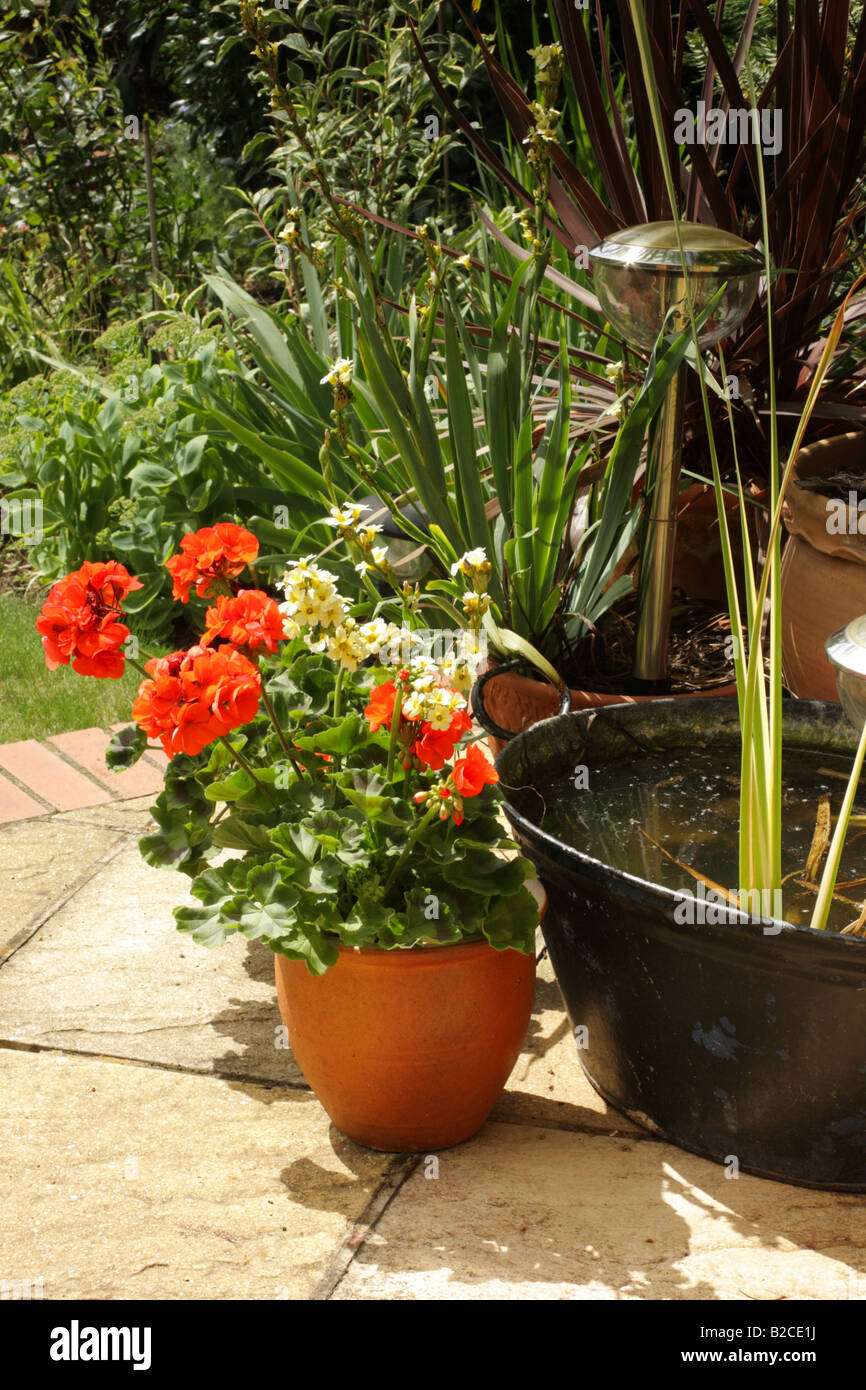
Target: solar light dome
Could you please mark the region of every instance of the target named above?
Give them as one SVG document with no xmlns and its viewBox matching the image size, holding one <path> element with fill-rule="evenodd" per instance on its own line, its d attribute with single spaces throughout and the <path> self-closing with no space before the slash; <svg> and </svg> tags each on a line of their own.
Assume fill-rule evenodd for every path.
<svg viewBox="0 0 866 1390">
<path fill-rule="evenodd" d="M 607 318 L 626 340 L 642 348 L 652 348 L 666 313 L 672 306 L 681 305 L 678 330 L 688 323 L 685 283 L 674 221 L 659 221 L 628 228 L 614 233 L 591 250 L 594 287 Z M 735 235 L 701 223 L 680 223 L 685 265 L 689 274 L 696 314 L 726 285 L 724 296 L 699 335 L 700 347 L 708 347 L 728 336 L 741 324 L 753 303 L 764 266 L 763 256 L 750 243 Z"/>
</svg>

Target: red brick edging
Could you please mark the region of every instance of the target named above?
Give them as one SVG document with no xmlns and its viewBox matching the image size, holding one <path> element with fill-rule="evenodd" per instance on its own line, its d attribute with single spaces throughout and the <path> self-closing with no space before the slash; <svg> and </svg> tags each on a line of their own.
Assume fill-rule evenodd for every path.
<svg viewBox="0 0 866 1390">
<path fill-rule="evenodd" d="M 53 736 L 42 742 L 30 739 L 0 745 L 0 824 L 63 811 L 79 809 L 158 792 L 162 786 L 162 772 L 166 759 L 161 750 L 149 750 L 135 766 L 122 772 L 112 772 L 106 767 L 104 757 L 111 731 L 95 727 Z"/>
</svg>

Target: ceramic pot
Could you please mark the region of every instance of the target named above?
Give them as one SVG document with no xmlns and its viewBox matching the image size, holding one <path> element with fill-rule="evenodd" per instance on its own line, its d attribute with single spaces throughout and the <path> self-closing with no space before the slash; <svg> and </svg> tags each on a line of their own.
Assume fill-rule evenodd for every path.
<svg viewBox="0 0 866 1390">
<path fill-rule="evenodd" d="M 360 1145 L 387 1152 L 430 1152 L 457 1144 L 472 1137 L 487 1119 L 521 1051 L 530 1020 L 534 994 L 535 958 L 515 950 L 495 951 L 485 940 L 454 945 L 387 950 L 340 947 L 339 961 L 322 976 L 312 976 L 304 963 L 275 955 L 276 979 L 280 1008 L 294 1055 L 305 1077 L 337 1128 Z"/>
<path fill-rule="evenodd" d="M 866 536 L 858 530 L 861 520 L 866 533 L 866 517 L 853 506 L 836 503 L 819 493 L 798 487 L 798 481 L 862 468 L 866 478 L 866 435 L 861 431 L 814 443 L 799 454 L 783 508 L 784 523 L 789 534 L 781 565 L 782 640 L 784 679 L 789 689 L 801 699 L 838 701 L 835 676 L 824 650 L 827 639 L 866 611 Z"/>
</svg>

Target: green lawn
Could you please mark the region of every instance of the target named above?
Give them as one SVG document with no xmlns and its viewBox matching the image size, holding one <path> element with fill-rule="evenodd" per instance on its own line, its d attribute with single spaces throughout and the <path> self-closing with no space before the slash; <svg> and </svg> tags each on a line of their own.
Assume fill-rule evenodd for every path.
<svg viewBox="0 0 866 1390">
<path fill-rule="evenodd" d="M 132 668 L 120 680 L 98 679 L 79 676 L 66 666 L 52 672 L 46 667 L 41 639 L 35 628 L 40 603 L 27 600 L 19 594 L 7 593 L 0 595 L 0 743 L 47 736 L 91 726 L 103 726 L 130 720 L 131 702 L 142 677 Z"/>
</svg>

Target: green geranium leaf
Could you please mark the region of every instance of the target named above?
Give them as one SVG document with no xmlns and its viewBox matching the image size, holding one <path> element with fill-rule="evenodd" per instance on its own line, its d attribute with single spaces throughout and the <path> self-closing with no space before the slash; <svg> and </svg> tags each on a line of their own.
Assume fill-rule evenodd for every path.
<svg viewBox="0 0 866 1390">
<path fill-rule="evenodd" d="M 290 932 L 296 926 L 296 910 L 300 899 L 298 893 L 280 872 L 279 868 L 271 863 L 252 869 L 248 876 L 245 893 L 238 897 L 235 906 L 238 913 L 238 925 L 243 934 L 252 939 L 261 938 L 279 938 L 282 934 Z"/>
<path fill-rule="evenodd" d="M 323 849 L 335 854 L 340 863 L 349 866 L 365 863 L 369 857 L 365 825 L 358 812 L 353 809 L 346 814 L 341 815 L 335 812 L 319 812 L 307 820 L 306 827 L 314 836 Z"/>
<path fill-rule="evenodd" d="M 370 736 L 369 726 L 364 718 L 354 713 L 347 716 L 334 726 L 324 729 L 312 735 L 298 735 L 295 740 L 297 746 L 302 750 L 344 757 L 350 753 L 364 747 Z"/>
<path fill-rule="evenodd" d="M 351 785 L 343 783 L 340 788 L 344 797 L 361 812 L 365 820 L 381 821 L 385 824 L 404 828 L 412 818 L 412 813 L 403 800 L 385 791 L 386 785 L 380 773 L 375 772 L 356 772 L 351 775 Z"/>
<path fill-rule="evenodd" d="M 281 954 L 291 959 L 305 961 L 311 974 L 318 976 L 324 974 L 326 970 L 337 962 L 339 953 L 336 940 L 307 925 L 302 935 L 300 931 L 294 938 L 283 937 L 277 940 L 264 939 L 275 953 Z"/>
<path fill-rule="evenodd" d="M 528 954 L 535 950 L 535 934 L 539 921 L 539 907 L 534 895 L 523 885 L 517 893 L 507 897 L 495 899 L 485 916 L 483 930 L 490 944 L 498 951 L 512 947 Z"/>
<path fill-rule="evenodd" d="M 334 855 L 325 855 L 318 862 L 301 867 L 293 880 L 299 887 L 316 896 L 336 894 L 342 881 L 343 867 Z"/>
<path fill-rule="evenodd" d="M 109 770 L 118 771 L 128 769 L 136 763 L 147 747 L 147 737 L 143 730 L 133 724 L 113 734 L 104 757 Z"/>
<path fill-rule="evenodd" d="M 218 741 L 211 746 L 209 758 L 205 766 L 197 771 L 199 780 L 206 783 L 212 779 L 217 772 L 222 770 L 226 765 L 233 762 L 229 749 L 222 742 Z M 238 747 L 242 747 L 241 741 L 235 738 L 235 742 Z"/>
<path fill-rule="evenodd" d="M 293 823 L 305 820 L 320 811 L 333 808 L 336 800 L 336 791 L 332 781 L 315 780 L 305 777 L 279 793 L 281 817 L 285 823 Z"/>
<path fill-rule="evenodd" d="M 455 909 L 454 904 L 446 894 L 429 891 L 424 887 L 417 886 L 404 895 L 404 911 L 401 915 L 405 923 L 404 937 L 395 944 L 402 946 L 425 944 L 438 945 L 451 943 L 461 940 L 471 924 L 464 913 Z"/>
<path fill-rule="evenodd" d="M 244 800 L 251 805 L 262 808 L 274 805 L 259 788 L 247 772 L 242 769 L 237 769 L 226 778 L 212 782 L 205 790 L 206 797 L 212 802 L 234 802 Z M 275 769 L 266 767 L 256 769 L 256 778 L 258 782 L 266 785 L 275 781 Z"/>
<path fill-rule="evenodd" d="M 209 807 L 206 802 L 190 799 L 187 805 L 169 802 L 169 791 L 164 791 L 149 812 L 159 829 L 139 839 L 139 847 L 145 860 L 152 865 L 176 868 L 190 867 L 192 862 L 200 860 L 204 851 L 212 842 Z"/>
<path fill-rule="evenodd" d="M 213 843 L 220 848 L 233 848 L 251 851 L 269 851 L 271 847 L 270 834 L 266 827 L 240 815 L 234 813 L 221 820 L 213 829 Z"/>
<path fill-rule="evenodd" d="M 484 848 L 469 845 L 462 858 L 443 864 L 441 870 L 444 880 L 455 888 L 467 890 L 492 897 L 499 896 L 508 898 L 518 892 L 527 878 L 527 861 L 518 858 L 507 860 Z"/>
<path fill-rule="evenodd" d="M 174 909 L 174 915 L 179 930 L 190 933 L 195 941 L 209 947 L 221 944 L 229 930 L 237 925 L 231 918 L 232 895 L 229 866 L 216 869 L 208 869 L 198 875 L 191 889 L 193 895 L 200 900 L 202 905 L 181 906 Z"/>
<path fill-rule="evenodd" d="M 385 907 L 378 900 L 362 897 L 355 904 L 343 923 L 343 931 L 351 940 L 353 944 L 361 945 L 386 944 L 384 939 L 389 935 L 388 927 L 394 915 L 392 910 Z"/>
</svg>

